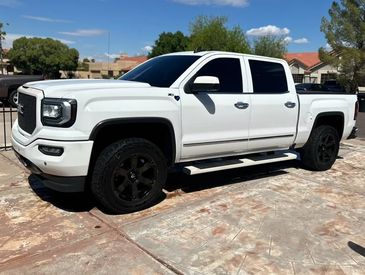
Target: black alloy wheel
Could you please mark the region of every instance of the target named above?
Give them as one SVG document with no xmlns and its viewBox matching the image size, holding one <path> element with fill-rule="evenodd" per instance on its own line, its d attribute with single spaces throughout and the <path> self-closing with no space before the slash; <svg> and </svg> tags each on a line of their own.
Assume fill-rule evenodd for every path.
<svg viewBox="0 0 365 275">
<path fill-rule="evenodd" d="M 319 161 L 325 164 L 332 161 L 332 160 L 337 152 L 336 142 L 335 137 L 330 133 L 325 134 L 327 135 L 322 136 L 318 148 L 318 157 Z"/>
<path fill-rule="evenodd" d="M 121 160 L 119 165 L 114 169 L 112 177 L 113 185 L 113 191 L 119 198 L 128 202 L 136 201 L 140 201 L 144 199 L 152 189 L 157 180 L 157 166 L 153 159 L 147 155 L 143 154 L 136 154 L 126 157 L 125 159 Z"/>
<path fill-rule="evenodd" d="M 144 209 L 156 203 L 163 194 L 162 190 L 167 176 L 167 166 L 165 157 L 159 148 L 154 144 L 147 140 L 140 138 L 129 138 L 121 140 L 109 145 L 101 152 L 96 161 L 92 175 L 91 182 L 91 189 L 95 197 L 102 205 L 107 210 L 113 213 L 128 213 Z"/>
<path fill-rule="evenodd" d="M 327 125 L 321 125 L 313 130 L 307 142 L 304 147 L 299 150 L 303 164 L 311 170 L 318 171 L 324 171 L 330 169 L 336 160 L 339 150 L 339 146 L 340 140 L 339 135 L 337 131 L 334 127 Z"/>
</svg>

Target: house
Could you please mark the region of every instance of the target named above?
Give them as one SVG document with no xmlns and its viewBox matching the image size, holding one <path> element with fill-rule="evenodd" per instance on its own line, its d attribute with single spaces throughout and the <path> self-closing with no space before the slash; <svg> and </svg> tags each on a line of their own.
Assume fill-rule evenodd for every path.
<svg viewBox="0 0 365 275">
<path fill-rule="evenodd" d="M 89 70 L 87 71 L 82 71 L 76 72 L 76 77 L 81 78 L 92 78 L 96 79 L 107 78 L 113 78 L 123 74 L 129 71 L 138 65 L 142 63 L 149 58 L 146 56 L 135 56 L 131 57 L 127 55 L 122 55 L 116 59 L 112 62 L 88 62 Z"/>
<path fill-rule="evenodd" d="M 290 67 L 293 77 L 295 83 L 323 83 L 327 80 L 331 79 L 335 79 L 338 72 L 338 68 L 334 67 L 323 62 L 319 58 L 319 52 L 305 52 L 303 53 L 286 53 L 285 57 Z"/>
</svg>

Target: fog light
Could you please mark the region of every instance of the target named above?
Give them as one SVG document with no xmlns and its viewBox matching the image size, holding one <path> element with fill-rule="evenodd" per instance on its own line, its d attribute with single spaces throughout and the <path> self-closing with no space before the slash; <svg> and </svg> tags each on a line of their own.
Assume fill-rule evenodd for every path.
<svg viewBox="0 0 365 275">
<path fill-rule="evenodd" d="M 62 147 L 55 147 L 51 146 L 39 145 L 38 147 L 39 151 L 46 155 L 55 156 L 61 156 L 63 154 L 64 150 Z"/>
</svg>

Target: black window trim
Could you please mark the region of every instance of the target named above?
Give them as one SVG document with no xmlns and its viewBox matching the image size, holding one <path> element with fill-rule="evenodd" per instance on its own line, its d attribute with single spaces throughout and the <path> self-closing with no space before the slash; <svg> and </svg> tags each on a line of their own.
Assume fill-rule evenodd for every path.
<svg viewBox="0 0 365 275">
<path fill-rule="evenodd" d="M 253 92 L 250 94 L 255 95 L 281 95 L 290 93 L 289 89 L 288 91 L 277 93 L 269 93 L 271 92 L 263 93 L 255 93 Z"/>
</svg>

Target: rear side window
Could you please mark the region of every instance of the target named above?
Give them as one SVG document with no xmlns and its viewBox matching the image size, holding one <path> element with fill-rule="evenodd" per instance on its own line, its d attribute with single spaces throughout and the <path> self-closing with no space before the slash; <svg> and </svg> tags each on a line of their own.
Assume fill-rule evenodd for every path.
<svg viewBox="0 0 365 275">
<path fill-rule="evenodd" d="M 218 58 L 209 62 L 200 69 L 194 77 L 203 76 L 214 76 L 218 78 L 220 82 L 220 93 L 242 93 L 243 90 L 242 85 L 242 74 L 241 69 L 240 60 L 236 58 Z"/>
<path fill-rule="evenodd" d="M 253 60 L 249 60 L 250 67 L 252 78 L 253 85 L 253 89 L 254 93 L 274 94 L 279 93 L 284 93 L 288 91 L 287 81 L 285 72 L 284 68 L 281 64 L 277 63 L 262 61 Z"/>
</svg>

